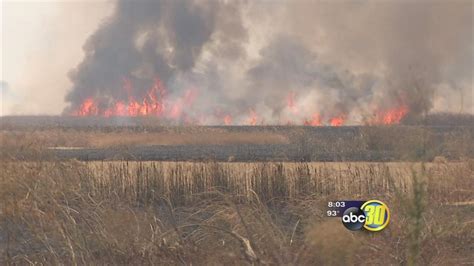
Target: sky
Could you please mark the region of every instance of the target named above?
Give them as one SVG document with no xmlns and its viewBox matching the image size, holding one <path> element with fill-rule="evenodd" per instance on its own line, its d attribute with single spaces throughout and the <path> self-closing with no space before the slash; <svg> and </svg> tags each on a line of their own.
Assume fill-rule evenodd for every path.
<svg viewBox="0 0 474 266">
<path fill-rule="evenodd" d="M 56 1 L 34 0 L 25 1 L 17 0 L 6 0 L 1 2 L 1 56 L 0 75 L 1 115 L 42 114 L 60 114 L 66 104 L 64 98 L 71 84 L 68 78 L 68 72 L 82 60 L 83 56 L 82 46 L 86 40 L 99 26 L 104 19 L 111 14 L 113 7 L 113 2 L 100 0 L 83 0 L 79 1 L 71 0 Z"/>
</svg>

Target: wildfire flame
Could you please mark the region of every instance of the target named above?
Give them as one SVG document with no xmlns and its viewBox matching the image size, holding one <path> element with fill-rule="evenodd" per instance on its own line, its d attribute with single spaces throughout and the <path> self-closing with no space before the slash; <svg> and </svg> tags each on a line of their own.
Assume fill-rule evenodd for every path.
<svg viewBox="0 0 474 266">
<path fill-rule="evenodd" d="M 329 120 L 329 124 L 332 126 L 341 126 L 343 125 L 345 121 L 345 117 L 341 115 L 341 116 L 334 117 Z"/>
<path fill-rule="evenodd" d="M 197 95 L 195 90 L 187 90 L 182 97 L 177 99 L 174 101 L 168 101 L 166 97 L 167 93 L 165 88 L 159 79 L 157 78 L 151 88 L 149 89 L 141 100 L 136 100 L 133 93 L 133 87 L 130 81 L 126 79 L 123 82 L 123 87 L 128 95 L 128 101 L 126 102 L 118 100 L 109 105 L 111 107 L 103 108 L 99 108 L 99 103 L 96 99 L 90 98 L 85 99 L 79 107 L 73 114 L 79 116 L 102 116 L 106 117 L 117 116 L 129 116 L 133 117 L 138 116 L 148 116 L 150 115 L 168 117 L 177 119 L 181 117 L 182 115 L 183 106 L 187 106 L 192 105 Z M 170 107 L 167 109 L 167 105 Z"/>
<path fill-rule="evenodd" d="M 311 119 L 307 120 L 304 121 L 304 125 L 309 126 L 321 126 L 322 124 L 322 120 L 319 114 L 317 113 L 316 113 L 312 115 Z"/>
<path fill-rule="evenodd" d="M 123 88 L 128 96 L 128 100 L 115 100 L 107 102 L 107 100 L 90 97 L 86 98 L 72 114 L 76 116 L 101 116 L 105 117 L 124 116 L 132 117 L 143 116 L 153 116 L 180 121 L 186 123 L 202 123 L 205 121 L 215 121 L 212 117 L 201 113 L 189 115 L 189 111 L 198 97 L 198 90 L 195 88 L 187 89 L 183 94 L 178 97 L 170 98 L 160 79 L 156 78 L 151 88 L 146 91 L 141 99 L 136 99 L 133 86 L 130 80 L 126 79 L 123 80 Z M 336 116 L 321 115 L 317 112 L 309 114 L 305 116 L 303 106 L 298 106 L 295 92 L 290 92 L 286 99 L 286 103 L 287 107 L 290 112 L 290 117 L 284 118 L 288 125 L 298 124 L 299 123 L 308 126 L 343 126 L 346 122 L 350 114 L 340 114 Z M 401 104 L 397 107 L 389 109 L 379 109 L 375 112 L 373 118 L 367 123 L 374 125 L 385 125 L 398 124 L 408 114 L 409 110 L 406 105 Z M 234 121 L 233 114 L 227 113 L 217 110 L 214 116 L 219 121 L 225 125 L 240 124 L 246 124 L 251 125 L 264 124 L 264 121 L 255 110 L 251 108 L 246 119 L 238 118 Z"/>
<path fill-rule="evenodd" d="M 250 112 L 248 121 L 248 125 L 256 125 L 257 123 L 258 118 L 256 112 L 252 109 L 250 109 Z"/>
<path fill-rule="evenodd" d="M 375 118 L 369 123 L 372 124 L 382 124 L 384 125 L 399 124 L 403 118 L 407 115 L 409 110 L 407 106 L 403 105 L 402 105 L 398 107 L 385 110 L 378 110 L 375 114 Z"/>
<path fill-rule="evenodd" d="M 94 100 L 95 99 L 89 98 L 88 98 L 84 100 L 79 109 L 76 113 L 78 116 L 82 116 L 97 115 L 98 113 L 97 105 Z"/>
<path fill-rule="evenodd" d="M 227 125 L 231 125 L 232 123 L 232 117 L 230 115 L 226 115 L 224 118 L 224 124 Z"/>
</svg>

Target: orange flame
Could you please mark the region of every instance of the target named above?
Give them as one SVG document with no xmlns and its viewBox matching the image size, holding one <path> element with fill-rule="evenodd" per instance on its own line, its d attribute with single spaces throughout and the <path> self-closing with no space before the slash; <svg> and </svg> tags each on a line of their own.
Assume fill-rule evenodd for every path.
<svg viewBox="0 0 474 266">
<path fill-rule="evenodd" d="M 341 116 L 334 117 L 329 120 L 329 124 L 332 126 L 341 126 L 343 125 L 345 120 L 345 116 L 341 115 Z"/>
<path fill-rule="evenodd" d="M 320 126 L 322 125 L 322 121 L 320 115 L 318 113 L 314 113 L 316 114 L 313 114 L 310 120 L 306 120 L 304 121 L 304 125 L 309 126 Z"/>
<path fill-rule="evenodd" d="M 89 98 L 88 98 L 84 100 L 84 101 L 80 106 L 78 110 L 76 111 L 76 115 L 81 116 L 93 115 L 97 115 L 98 114 L 98 110 L 97 105 L 94 100 L 95 99 Z"/>
<path fill-rule="evenodd" d="M 256 125 L 257 123 L 258 117 L 256 113 L 253 109 L 250 109 L 250 112 L 248 122 L 249 125 Z"/>
<path fill-rule="evenodd" d="M 226 115 L 224 118 L 224 124 L 227 125 L 231 125 L 232 123 L 232 117 L 230 115 Z"/>
<path fill-rule="evenodd" d="M 178 97 L 168 98 L 167 91 L 159 78 L 156 78 L 151 87 L 145 92 L 141 98 L 135 98 L 137 95 L 130 80 L 124 78 L 122 87 L 128 96 L 128 100 L 113 100 L 107 105 L 107 99 L 100 99 L 89 97 L 84 100 L 72 114 L 78 116 L 102 116 L 106 117 L 121 116 L 154 116 L 177 120 L 186 124 L 197 123 L 204 123 L 207 121 L 216 121 L 215 117 L 225 125 L 233 125 L 234 121 L 233 113 L 225 113 L 220 110 L 211 117 L 205 117 L 205 115 L 200 113 L 194 114 L 189 114 L 188 108 L 192 107 L 198 96 L 198 91 L 194 88 L 185 90 L 182 95 Z M 293 124 L 302 124 L 308 126 L 320 126 L 324 125 L 337 126 L 341 126 L 345 124 L 349 114 L 343 113 L 336 116 L 322 116 L 318 113 L 314 113 L 308 118 L 301 120 L 302 116 L 297 114 L 304 108 L 299 108 L 295 100 L 296 92 L 290 92 L 286 98 L 287 110 L 294 114 L 293 118 L 283 117 L 282 123 Z M 407 106 L 403 104 L 395 108 L 387 109 L 380 109 L 375 112 L 373 117 L 367 124 L 380 124 L 384 125 L 397 124 L 408 114 L 409 110 Z M 247 119 L 241 120 L 240 115 L 236 120 L 249 125 L 265 124 L 265 122 L 253 108 L 250 108 Z"/>
<path fill-rule="evenodd" d="M 160 116 L 167 116 L 175 119 L 183 117 L 183 106 L 191 106 L 197 97 L 197 93 L 194 89 L 185 91 L 183 96 L 173 101 L 168 101 L 166 98 L 166 90 L 159 79 L 156 78 L 153 86 L 149 89 L 141 100 L 136 100 L 133 94 L 133 86 L 129 79 L 124 79 L 123 84 L 123 88 L 128 95 L 128 101 L 126 102 L 118 100 L 114 102 L 107 108 L 99 108 L 96 100 L 90 97 L 84 100 L 79 107 L 73 114 L 79 116 L 102 116 L 106 117 L 117 116 L 145 116 L 149 115 Z"/>
<path fill-rule="evenodd" d="M 384 125 L 399 124 L 403 118 L 407 115 L 409 110 L 407 106 L 405 105 L 401 105 L 401 106 L 394 108 L 382 111 L 377 111 L 373 120 L 370 124 L 382 124 Z"/>
</svg>

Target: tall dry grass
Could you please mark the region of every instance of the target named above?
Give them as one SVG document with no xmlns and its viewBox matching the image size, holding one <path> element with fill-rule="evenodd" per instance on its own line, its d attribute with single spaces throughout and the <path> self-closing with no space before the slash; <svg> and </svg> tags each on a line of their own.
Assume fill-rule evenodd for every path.
<svg viewBox="0 0 474 266">
<path fill-rule="evenodd" d="M 3 162 L 0 177 L 0 264 L 159 264 L 230 265 L 253 264 L 306 265 L 404 264 L 408 263 L 450 265 L 472 262 L 473 212 L 468 202 L 472 200 L 474 168 L 472 162 L 429 164 L 392 163 L 388 164 L 345 163 L 196 163 L 120 162 L 37 162 Z M 324 217 L 327 200 L 346 199 L 368 199 L 373 197 L 388 203 L 392 213 L 390 226 L 382 232 L 373 234 L 347 231 L 337 218 Z"/>
<path fill-rule="evenodd" d="M 2 155 L 0 177 L 0 265 L 37 264 L 93 265 L 97 264 L 176 265 L 258 265 L 355 265 L 364 264 L 461 265 L 473 262 L 474 216 L 473 206 L 474 178 L 474 160 L 465 159 L 472 151 L 472 130 L 464 129 L 439 136 L 424 128 L 385 128 L 369 127 L 354 139 L 318 138 L 301 128 L 289 135 L 290 142 L 300 146 L 303 161 L 310 161 L 313 150 L 338 151 L 394 150 L 405 160 L 427 160 L 447 152 L 456 163 L 438 159 L 436 163 L 298 163 L 150 162 L 116 161 L 97 162 L 57 161 L 43 149 L 49 142 L 39 142 L 26 134 L 2 139 Z M 327 200 L 372 199 L 385 201 L 391 209 L 391 223 L 384 231 L 377 233 L 351 232 L 344 228 L 339 219 L 325 217 Z M 34 156 L 22 158 L 23 150 Z"/>
<path fill-rule="evenodd" d="M 392 193 L 396 190 L 404 193 L 409 192 L 412 186 L 412 171 L 419 172 L 423 168 L 421 163 L 295 163 L 288 162 L 282 163 L 238 163 L 216 162 L 148 162 L 122 161 L 103 161 L 99 162 L 77 163 L 84 169 L 83 173 L 92 185 L 98 188 L 113 188 L 113 191 L 104 190 L 108 193 L 118 194 L 125 198 L 136 201 L 153 201 L 157 196 L 169 198 L 174 204 L 185 203 L 192 201 L 193 195 L 217 190 L 223 192 L 236 195 L 242 200 L 253 197 L 255 192 L 262 201 L 268 201 L 276 198 L 283 199 L 295 199 L 303 197 L 336 197 L 344 195 L 361 196 L 375 196 Z M 448 178 L 463 172 L 469 172 L 466 162 L 445 164 L 439 163 L 423 164 L 436 186 L 432 188 L 434 194 L 441 195 L 451 192 L 456 183 L 452 184 L 453 178 Z"/>
</svg>

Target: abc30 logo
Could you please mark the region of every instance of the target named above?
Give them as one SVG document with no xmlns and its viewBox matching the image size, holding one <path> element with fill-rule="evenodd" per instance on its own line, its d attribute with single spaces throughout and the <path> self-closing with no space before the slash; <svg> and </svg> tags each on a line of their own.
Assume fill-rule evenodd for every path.
<svg viewBox="0 0 474 266">
<path fill-rule="evenodd" d="M 347 229 L 355 231 L 364 228 L 369 231 L 380 231 L 387 227 L 390 219 L 390 212 L 386 204 L 380 201 L 376 200 L 369 200 L 364 203 L 360 208 L 354 207 L 349 208 L 344 211 L 342 218 L 342 223 Z"/>
</svg>

